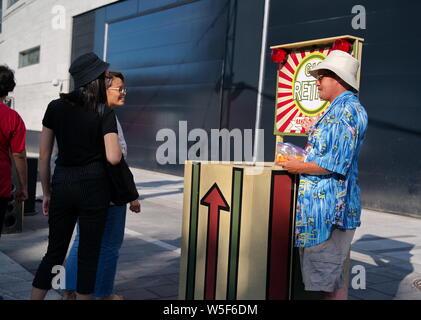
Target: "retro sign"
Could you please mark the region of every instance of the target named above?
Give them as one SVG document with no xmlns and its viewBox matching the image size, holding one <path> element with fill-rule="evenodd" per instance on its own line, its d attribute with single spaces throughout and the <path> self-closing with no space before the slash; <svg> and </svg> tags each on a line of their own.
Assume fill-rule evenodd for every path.
<svg viewBox="0 0 421 320">
<path fill-rule="evenodd" d="M 315 117 L 322 113 L 328 107 L 329 103 L 320 99 L 318 90 L 316 84 L 316 79 L 310 75 L 309 71 L 325 59 L 330 49 L 331 48 L 327 48 L 316 51 L 312 50 L 308 51 L 296 52 L 290 54 L 285 64 L 280 64 L 280 68 L 278 72 L 278 82 L 276 107 L 275 130 L 275 134 L 294 135 L 298 135 L 305 134 L 305 130 L 302 125 L 306 117 Z"/>
<path fill-rule="evenodd" d="M 318 89 L 316 85 L 316 79 L 310 75 L 310 71 L 325 59 L 331 50 L 340 50 L 350 53 L 361 62 L 362 46 L 364 39 L 346 35 L 336 37 L 272 46 L 272 61 L 278 64 L 277 77 L 276 105 L 274 127 L 274 133 L 280 140 L 282 136 L 291 135 L 306 135 L 304 124 L 309 122 L 309 118 L 319 117 L 328 107 L 330 103 L 320 99 Z M 360 73 L 357 74 L 357 81 L 359 81 Z"/>
</svg>

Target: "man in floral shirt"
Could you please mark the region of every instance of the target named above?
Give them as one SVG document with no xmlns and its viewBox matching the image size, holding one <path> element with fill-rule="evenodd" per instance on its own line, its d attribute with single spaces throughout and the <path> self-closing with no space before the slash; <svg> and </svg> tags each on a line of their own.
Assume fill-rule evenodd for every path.
<svg viewBox="0 0 421 320">
<path fill-rule="evenodd" d="M 306 149 L 308 155 L 304 162 L 289 158 L 282 166 L 291 173 L 301 175 L 297 202 L 296 221 L 296 246 L 300 248 L 301 268 L 306 291 L 324 291 L 326 299 L 347 299 L 347 286 L 344 282 L 344 266 L 356 228 L 360 226 L 361 205 L 360 200 L 360 190 L 358 182 L 358 159 L 368 122 L 366 112 L 355 94 L 358 90 L 356 78 L 359 62 L 349 54 L 335 49 L 326 59 L 310 72 L 316 78 L 320 98 L 331 103 L 325 112 L 309 129 L 309 135 Z"/>
</svg>

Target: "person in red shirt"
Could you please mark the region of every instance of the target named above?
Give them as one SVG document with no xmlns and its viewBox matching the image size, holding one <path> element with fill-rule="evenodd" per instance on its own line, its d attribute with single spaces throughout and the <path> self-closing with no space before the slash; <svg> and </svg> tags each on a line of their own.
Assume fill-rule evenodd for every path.
<svg viewBox="0 0 421 320">
<path fill-rule="evenodd" d="M 14 160 L 19 184 L 18 188 L 14 195 L 17 202 L 22 202 L 28 198 L 27 183 L 27 167 L 25 143 L 26 135 L 26 130 L 24 122 L 17 112 L 7 106 L 4 101 L 9 92 L 13 91 L 16 84 L 14 78 L 14 73 L 6 66 L 0 66 L 0 236 L 2 229 L 8 201 L 10 201 L 12 194 L 12 159 Z"/>
</svg>

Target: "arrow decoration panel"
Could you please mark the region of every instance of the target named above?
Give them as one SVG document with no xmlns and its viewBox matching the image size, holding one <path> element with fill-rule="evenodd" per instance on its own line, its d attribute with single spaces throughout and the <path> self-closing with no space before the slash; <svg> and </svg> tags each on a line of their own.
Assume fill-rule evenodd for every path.
<svg viewBox="0 0 421 320">
<path fill-rule="evenodd" d="M 218 253 L 220 210 L 229 211 L 230 208 L 216 182 L 209 190 L 202 199 L 200 203 L 202 205 L 208 207 L 208 221 L 207 234 L 206 257 L 205 282 L 205 300 L 215 300 L 217 264 Z"/>
<path fill-rule="evenodd" d="M 185 199 L 183 217 L 183 242 L 180 272 L 180 298 L 190 300 L 203 300 L 274 299 L 278 300 L 291 299 L 291 289 L 293 228 L 297 182 L 296 176 L 290 175 L 276 167 L 267 167 L 262 174 L 256 175 L 247 174 L 247 168 L 241 166 L 185 162 Z"/>
</svg>

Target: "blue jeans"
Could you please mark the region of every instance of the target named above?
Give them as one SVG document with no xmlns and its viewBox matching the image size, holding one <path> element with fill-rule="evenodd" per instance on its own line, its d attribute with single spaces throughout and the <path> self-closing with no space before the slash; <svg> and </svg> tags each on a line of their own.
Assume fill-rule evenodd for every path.
<svg viewBox="0 0 421 320">
<path fill-rule="evenodd" d="M 119 249 L 121 248 L 124 236 L 126 213 L 126 206 L 110 206 L 108 209 L 106 224 L 102 239 L 95 284 L 95 288 L 93 296 L 98 297 L 103 297 L 111 295 L 113 291 L 114 282 L 119 254 Z M 65 270 L 66 272 L 66 290 L 76 291 L 77 275 L 78 247 L 79 245 L 79 223 L 77 226 L 77 234 L 66 262 Z"/>
</svg>

